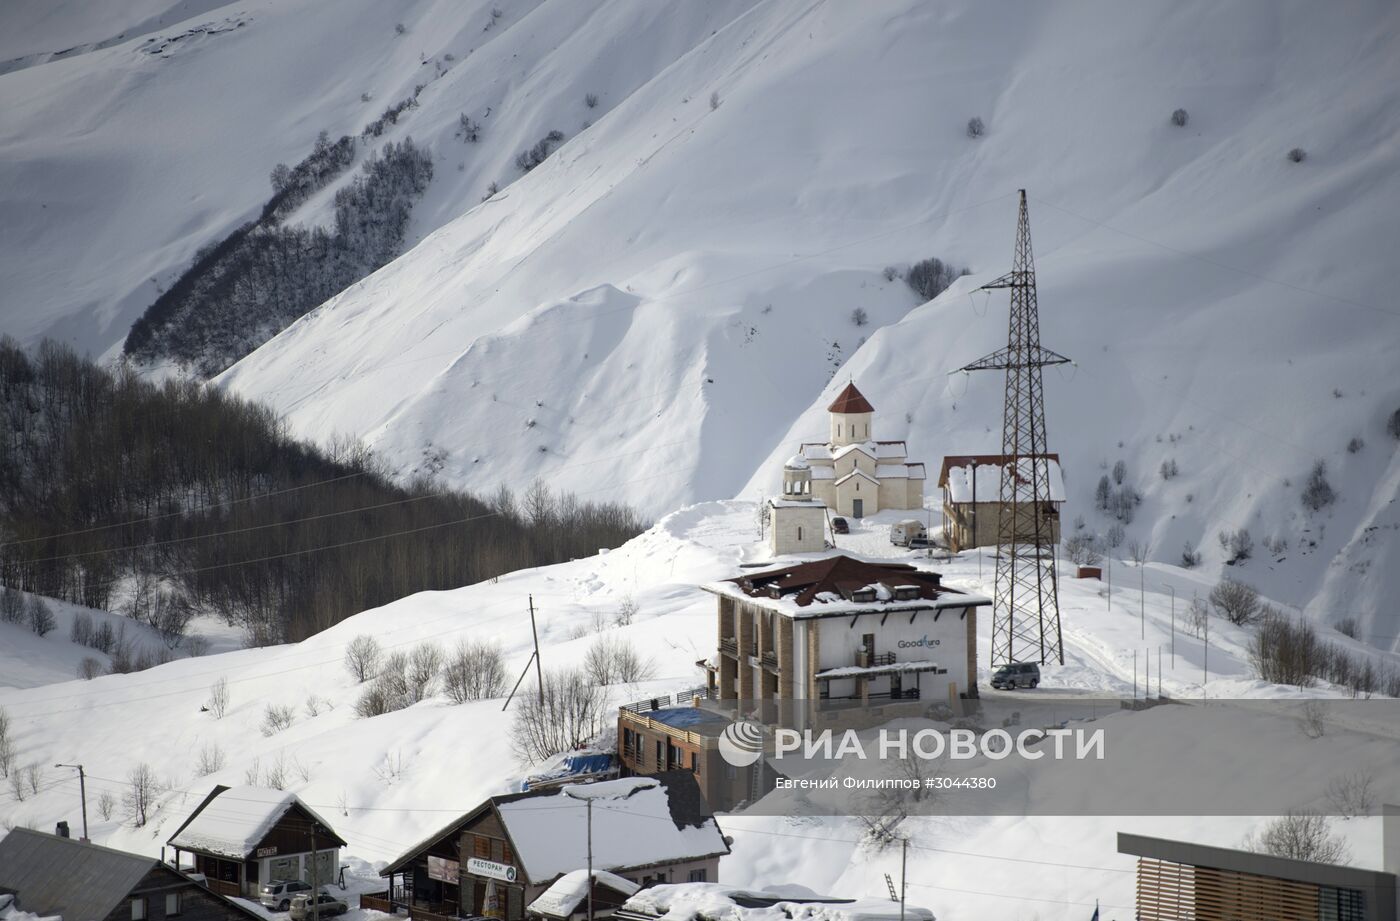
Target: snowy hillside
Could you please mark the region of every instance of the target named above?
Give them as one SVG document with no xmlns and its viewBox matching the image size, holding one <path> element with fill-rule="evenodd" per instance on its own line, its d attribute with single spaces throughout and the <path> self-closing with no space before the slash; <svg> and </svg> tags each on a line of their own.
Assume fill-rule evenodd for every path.
<svg viewBox="0 0 1400 921">
<path fill-rule="evenodd" d="M 656 514 L 692 499 L 772 491 L 778 458 L 820 432 L 830 375 L 855 376 L 877 407 L 882 436 L 909 439 L 915 457 L 999 447 L 1000 380 L 946 375 L 1005 341 L 1005 302 L 965 293 L 1009 268 L 1017 186 L 1030 189 L 1045 342 L 1079 362 L 1048 375 L 1051 445 L 1066 456 L 1072 510 L 1101 534 L 1108 526 L 1089 511 L 1101 465 L 1123 460 L 1144 501 L 1127 533 L 1173 563 L 1188 543 L 1218 568 L 1217 531 L 1249 527 L 1256 542 L 1287 540 L 1288 552 L 1255 555 L 1247 574 L 1283 600 L 1316 603 L 1325 618 L 1353 613 L 1373 640 L 1389 647 L 1400 629 L 1370 603 L 1393 586 L 1351 578 L 1360 568 L 1382 573 L 1399 543 L 1367 528 L 1394 528 L 1395 444 L 1382 429 L 1400 394 L 1384 372 L 1400 360 L 1400 316 L 1388 293 L 1388 247 L 1397 230 L 1400 59 L 1389 53 L 1400 33 L 1393 4 L 1354 5 L 1343 18 L 1310 5 L 1264 3 L 1107 9 L 1097 3 L 1023 7 L 1016 18 L 972 4 L 855 5 L 770 3 L 737 17 L 664 70 L 504 194 L 442 227 L 408 254 L 299 322 L 225 375 L 227 387 L 274 402 L 307 435 L 360 434 L 404 471 L 428 469 L 477 489 L 540 475 L 561 486 L 623 497 Z M 972 266 L 974 277 L 906 318 L 918 298 L 880 270 L 932 255 Z M 1338 502 L 1309 517 L 1298 494 L 1316 459 L 1325 459 Z M 1157 468 L 1175 457 L 1181 475 L 1164 483 Z M 969 117 L 984 118 L 985 137 L 966 136 Z M 1185 128 L 1168 119 L 1178 105 L 1190 114 Z M 863 329 L 849 319 L 857 306 L 872 318 Z"/>
<path fill-rule="evenodd" d="M 44 828 L 59 820 L 79 821 L 76 782 L 54 762 L 86 764 L 92 835 L 99 842 L 154 855 L 214 783 L 275 782 L 303 798 L 347 839 L 359 890 L 373 889 L 373 862 L 388 861 L 488 794 L 504 791 L 530 770 L 512 755 L 506 737 L 511 715 L 494 699 L 453 706 L 441 693 L 404 710 L 362 720 L 353 713 L 359 687 L 341 661 L 350 640 L 369 633 L 390 649 L 407 650 L 426 640 L 450 645 L 465 637 L 502 643 L 512 681 L 532 648 L 526 596 L 535 600 L 546 669 L 577 663 L 598 634 L 626 638 L 655 661 L 653 681 L 609 688 L 614 704 L 693 686 L 700 676 L 693 663 L 714 649 L 714 599 L 696 584 L 733 574 L 739 562 L 763 560 L 748 502 L 700 504 L 668 516 L 643 536 L 604 556 L 521 573 L 455 591 L 417 595 L 356 616 L 302 643 L 182 660 L 139 673 L 23 690 L 0 689 L 0 705 L 9 713 L 19 769 L 37 765 L 39 792 L 0 792 L 0 821 Z M 1132 905 L 1132 861 L 1114 854 L 1114 831 L 1125 828 L 1235 846 L 1253 823 L 1240 818 L 1053 818 L 1028 816 L 912 819 L 911 878 L 923 887 L 909 897 L 943 917 L 1037 912 L 1043 917 L 1077 918 L 1097 894 L 1105 904 Z M 1163 690 L 1179 698 L 1295 697 L 1300 693 L 1252 679 L 1244 659 L 1245 633 L 1219 621 L 1212 626 L 1208 684 L 1203 689 L 1201 641 L 1178 632 L 1176 665 L 1170 665 L 1171 608 L 1168 595 L 1149 591 L 1145 613 L 1119 592 L 1110 606 L 1095 581 L 1064 581 L 1067 664 L 1048 668 L 1039 696 L 1131 696 L 1135 653 L 1163 648 Z M 856 819 L 720 817 L 724 832 L 736 836 L 735 854 L 721 863 L 721 879 L 737 885 L 788 883 L 847 896 L 880 896 L 885 872 L 896 872 L 898 855 L 867 848 Z M 1315 803 L 1339 766 L 1385 772 L 1397 741 L 1332 727 L 1323 742 L 1331 756 L 1296 763 L 1278 758 L 1272 779 L 1302 804 Z M 168 789 L 145 827 L 133 827 L 120 802 L 128 773 L 145 762 Z M 1136 742 L 1149 748 L 1180 737 L 1169 721 L 1189 719 L 1195 707 L 1170 707 L 1111 718 L 1133 721 Z M 1379 834 L 1374 821 L 1339 823 L 1360 865 L 1374 864 Z M 849 536 L 848 551 L 917 559 L 888 545 L 884 519 Z M 952 585 L 986 591 L 975 554 L 938 566 Z M 222 718 L 201 709 L 218 679 L 228 680 L 229 704 Z M 261 729 L 268 706 L 291 706 L 293 724 L 267 735 Z M 1192 574 L 1162 568 L 1152 571 L 1184 597 L 1198 582 Z M 611 618 L 630 597 L 638 610 L 632 625 L 615 627 Z M 990 623 L 983 621 L 979 640 L 981 662 L 989 655 Z M 1048 773 L 1039 795 L 1055 790 Z M 1290 717 L 1285 734 L 1301 739 Z M 201 762 L 219 764 L 202 777 Z"/>
</svg>

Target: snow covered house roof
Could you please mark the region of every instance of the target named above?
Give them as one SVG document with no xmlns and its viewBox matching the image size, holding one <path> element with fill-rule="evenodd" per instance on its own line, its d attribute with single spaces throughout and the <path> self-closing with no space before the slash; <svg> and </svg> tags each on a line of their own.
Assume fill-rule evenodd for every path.
<svg viewBox="0 0 1400 921">
<path fill-rule="evenodd" d="M 822 443 L 804 443 L 801 447 L 801 453 L 803 457 L 809 460 L 825 460 L 829 461 L 832 457 L 829 445 Z"/>
<path fill-rule="evenodd" d="M 874 441 L 875 449 L 875 454 L 877 458 L 882 459 L 902 458 L 907 456 L 907 445 L 905 441 L 888 441 Z"/>
<path fill-rule="evenodd" d="M 171 846 L 200 853 L 239 860 L 248 859 L 279 827 L 293 836 L 300 846 L 295 850 L 283 849 L 285 854 L 311 851 L 310 832 L 314 826 L 317 836 L 317 849 L 323 849 L 329 846 L 344 847 L 346 842 L 338 836 L 326 821 L 289 792 L 250 786 L 231 787 L 220 785 L 215 787 L 167 842 Z"/>
<path fill-rule="evenodd" d="M 197 884 L 153 858 L 16 826 L 0 841 L 0 891 L 17 894 L 20 909 L 30 915 L 60 916 L 71 921 L 105 918 L 117 910 L 152 873 L 162 885 L 178 887 L 181 882 L 192 888 Z M 211 893 L 210 897 L 248 917 L 260 917 L 236 903 Z"/>
<path fill-rule="evenodd" d="M 664 918 L 668 921 L 895 921 L 901 917 L 900 903 L 886 899 L 841 899 L 819 896 L 791 896 L 772 891 L 740 889 L 716 883 L 686 883 L 682 884 L 663 884 L 643 889 L 630 898 L 614 916 L 629 921 L 653 921 Z M 905 921 L 936 921 L 930 910 L 905 904 L 902 911 Z"/>
<path fill-rule="evenodd" d="M 874 412 L 874 408 L 855 386 L 851 381 L 840 393 L 832 404 L 828 405 L 828 412 L 849 414 Z"/>
<path fill-rule="evenodd" d="M 439 842 L 454 839 L 489 811 L 495 814 L 528 885 L 543 884 L 587 864 L 587 839 L 583 832 L 588 807 L 584 797 L 592 800 L 594 869 L 633 869 L 719 856 L 729 853 L 728 845 L 692 773 L 683 770 L 602 782 L 574 784 L 490 797 L 478 807 L 435 832 L 381 870 L 381 877 L 403 870 Z"/>
<path fill-rule="evenodd" d="M 865 454 L 871 458 L 876 459 L 878 455 L 878 447 L 875 442 L 871 441 L 855 443 L 846 445 L 834 450 L 832 454 L 833 459 L 839 459 L 853 452 L 858 451 Z"/>
<path fill-rule="evenodd" d="M 549 918 L 564 919 L 569 917 L 581 908 L 587 899 L 589 890 L 587 869 L 577 869 L 564 874 L 527 907 L 527 912 Z M 604 889 L 616 894 L 614 905 L 619 905 L 642 888 L 637 884 L 605 870 L 593 870 L 595 909 L 596 913 L 599 889 Z"/>
<path fill-rule="evenodd" d="M 959 608 L 989 605 L 991 599 L 942 586 L 940 574 L 901 563 L 874 563 L 839 554 L 818 560 L 788 565 L 702 586 L 706 591 L 743 601 L 799 619 L 872 611 Z M 897 586 L 900 591 L 890 591 L 888 586 Z"/>
<path fill-rule="evenodd" d="M 1001 498 L 1002 475 L 1013 466 L 1008 455 L 956 455 L 943 458 L 938 485 L 948 490 L 948 500 L 954 503 L 979 502 L 999 502 Z M 1065 502 L 1065 492 L 1058 454 L 1050 453 L 1040 456 L 1043 462 L 1047 462 L 1051 502 Z M 1032 473 L 1032 456 L 1022 456 L 1017 463 L 1017 475 L 1027 483 Z"/>
</svg>

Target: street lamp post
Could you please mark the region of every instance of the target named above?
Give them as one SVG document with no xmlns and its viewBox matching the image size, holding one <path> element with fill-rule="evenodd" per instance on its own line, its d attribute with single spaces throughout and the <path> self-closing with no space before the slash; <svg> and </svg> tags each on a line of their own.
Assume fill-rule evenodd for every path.
<svg viewBox="0 0 1400 921">
<path fill-rule="evenodd" d="M 78 771 L 80 784 L 80 795 L 83 833 L 81 841 L 85 842 L 89 841 L 87 821 L 85 786 L 85 773 L 83 765 L 79 764 L 55 764 L 55 768 L 74 768 Z"/>
<path fill-rule="evenodd" d="M 594 797 L 566 786 L 564 790 L 565 794 L 575 799 L 580 799 L 584 801 L 586 806 L 587 864 L 587 921 L 594 921 L 593 894 L 594 885 L 593 866 L 592 833 L 592 804 Z"/>
</svg>

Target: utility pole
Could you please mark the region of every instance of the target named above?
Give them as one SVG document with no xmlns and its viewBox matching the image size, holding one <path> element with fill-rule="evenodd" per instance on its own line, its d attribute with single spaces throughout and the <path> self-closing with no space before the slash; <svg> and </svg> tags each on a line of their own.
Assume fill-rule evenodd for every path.
<svg viewBox="0 0 1400 921">
<path fill-rule="evenodd" d="M 83 831 L 82 842 L 86 843 L 89 841 L 86 806 L 85 783 L 85 773 L 83 765 L 79 764 L 55 764 L 55 768 L 74 768 L 78 771 L 80 784 L 80 792 L 82 823 Z"/>
<path fill-rule="evenodd" d="M 594 921 L 593 891 L 594 887 L 592 833 L 592 802 L 594 797 L 587 792 L 578 790 L 571 786 L 565 786 L 562 791 L 571 798 L 584 800 L 586 807 L 587 862 L 587 916 L 586 921 Z"/>
<path fill-rule="evenodd" d="M 540 656 L 533 598 L 532 593 L 528 598 L 534 648 L 534 657 L 537 675 L 539 701 L 542 705 L 544 701 L 543 692 L 542 669 Z"/>
<path fill-rule="evenodd" d="M 1025 189 L 1019 193 L 1019 213 L 1012 271 L 978 290 L 1011 289 L 1007 346 L 960 370 L 1005 370 L 1004 411 L 992 640 L 992 665 L 1021 661 L 1064 663 L 1053 550 L 1053 525 L 1046 511 L 1051 501 L 1049 457 L 1047 451 L 1042 368 L 1048 365 L 1069 363 L 1070 359 L 1041 347 L 1036 286 Z"/>
<path fill-rule="evenodd" d="M 1174 671 L 1176 666 L 1175 653 L 1175 595 L 1173 586 L 1167 585 L 1171 596 L 1171 659 Z"/>
<path fill-rule="evenodd" d="M 1138 566 L 1140 573 L 1140 606 L 1141 628 L 1141 638 L 1145 641 L 1145 558 L 1138 561 Z"/>
<path fill-rule="evenodd" d="M 900 899 L 900 921 L 905 921 L 906 880 L 907 878 L 907 854 L 908 838 L 902 838 L 901 843 L 902 847 L 901 852 L 901 876 Z"/>
<path fill-rule="evenodd" d="M 319 864 L 316 843 L 316 822 L 312 820 L 310 832 L 312 869 L 312 891 L 311 895 L 312 907 L 312 916 L 315 921 L 320 921 L 320 906 L 319 899 L 320 895 L 318 870 Z"/>
</svg>

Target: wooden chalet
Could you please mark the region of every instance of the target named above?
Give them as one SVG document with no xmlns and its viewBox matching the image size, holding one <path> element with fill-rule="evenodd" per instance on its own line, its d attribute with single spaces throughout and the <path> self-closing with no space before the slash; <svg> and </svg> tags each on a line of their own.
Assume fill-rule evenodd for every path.
<svg viewBox="0 0 1400 921">
<path fill-rule="evenodd" d="M 0 908 L 8 895 L 15 909 L 41 916 L 58 916 L 75 921 L 163 921 L 178 918 L 182 921 L 248 921 L 260 916 L 153 858 L 23 828 L 14 828 L 0 842 Z"/>
<path fill-rule="evenodd" d="M 944 457 L 937 484 L 943 491 L 943 537 L 948 548 L 954 553 L 985 546 L 996 546 L 999 539 L 999 524 L 1002 505 L 1002 481 L 1004 476 L 1014 476 L 1022 483 L 1028 482 L 1035 465 L 1045 472 L 1049 491 L 1042 513 L 1042 519 L 1050 528 L 1044 536 L 1053 544 L 1060 540 L 1060 509 L 1066 499 L 1059 454 L 1049 453 L 1044 455 L 1023 455 L 1018 462 L 1006 455 L 952 455 Z M 1021 521 L 1017 523 L 1018 541 L 1033 538 L 1032 518 L 1023 511 Z"/>
<path fill-rule="evenodd" d="M 208 878 L 211 889 L 226 895 L 255 896 L 261 883 L 276 880 L 302 880 L 322 885 L 336 881 L 340 870 L 339 849 L 346 845 L 326 821 L 289 792 L 256 787 L 217 785 L 167 842 L 175 849 L 177 865 L 183 852 L 193 855 L 195 870 Z"/>
<path fill-rule="evenodd" d="M 509 921 L 524 921 L 527 907 L 564 875 L 587 866 L 589 805 L 580 795 L 591 798 L 593 869 L 608 871 L 634 884 L 715 880 L 719 858 L 730 850 L 690 771 L 674 771 L 653 776 L 579 784 L 495 796 L 433 833 L 384 868 L 380 874 L 389 880 L 389 890 L 361 897 L 361 906 L 391 913 L 406 910 L 412 918 L 426 921 L 484 915 Z"/>
</svg>

